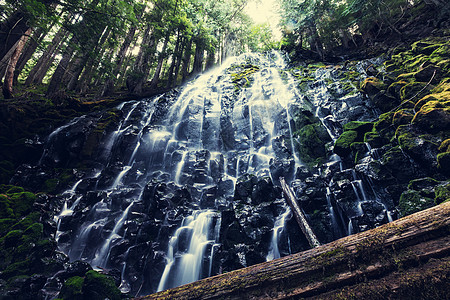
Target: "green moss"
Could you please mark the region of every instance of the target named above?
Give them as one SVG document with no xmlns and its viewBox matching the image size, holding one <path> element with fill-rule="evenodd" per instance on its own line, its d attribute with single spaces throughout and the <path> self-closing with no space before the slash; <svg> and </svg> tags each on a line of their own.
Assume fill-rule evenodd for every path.
<svg viewBox="0 0 450 300">
<path fill-rule="evenodd" d="M 40 218 L 40 213 L 38 212 L 33 212 L 28 215 L 12 226 L 11 229 L 19 229 L 24 230 L 26 229 L 34 223 L 38 222 Z"/>
<path fill-rule="evenodd" d="M 0 236 L 4 236 L 4 233 L 8 232 L 11 228 L 12 225 L 16 223 L 16 220 L 12 218 L 3 218 L 5 219 L 0 219 Z"/>
<path fill-rule="evenodd" d="M 35 243 L 39 240 L 42 235 L 43 231 L 43 224 L 39 223 L 35 223 L 30 226 L 23 232 L 23 236 L 22 239 L 24 243 L 30 242 L 31 243 Z"/>
<path fill-rule="evenodd" d="M 365 133 L 372 130 L 373 126 L 373 124 L 374 123 L 370 122 L 352 121 L 344 125 L 344 131 L 351 131 L 349 130 L 357 131 L 359 135 L 360 134 L 364 135 L 364 133 Z"/>
<path fill-rule="evenodd" d="M 412 120 L 414 116 L 414 110 L 410 109 L 401 109 L 397 111 L 396 111 L 393 117 L 393 119 L 392 121 L 395 126 L 396 124 L 396 126 L 409 124 Z"/>
<path fill-rule="evenodd" d="M 409 190 L 402 193 L 399 202 L 399 207 L 398 205 L 399 211 L 401 216 L 409 215 L 414 213 L 431 207 L 435 205 L 434 199 L 426 197 L 422 195 L 417 191 L 413 190 Z"/>
<path fill-rule="evenodd" d="M 432 188 L 440 183 L 435 179 L 430 177 L 426 177 L 426 178 L 415 179 L 410 181 L 408 185 L 408 189 L 413 190 L 419 190 L 428 188 Z"/>
<path fill-rule="evenodd" d="M 362 82 L 360 87 L 362 91 L 369 95 L 374 95 L 381 91 L 386 89 L 387 88 L 386 84 L 377 78 L 373 77 L 368 77 Z"/>
<path fill-rule="evenodd" d="M 325 159 L 326 153 L 325 144 L 331 140 L 328 134 L 324 128 L 319 124 L 311 124 L 304 126 L 293 135 L 298 137 L 297 144 L 297 150 L 299 154 L 300 159 L 307 164 L 311 165 L 317 163 L 319 163 Z"/>
<path fill-rule="evenodd" d="M 15 276 L 24 275 L 25 275 L 29 274 L 30 270 L 30 262 L 27 258 L 27 260 L 25 260 L 13 263 L 7 266 L 3 273 L 1 274 L 2 278 L 11 278 Z"/>
<path fill-rule="evenodd" d="M 350 147 L 352 143 L 354 143 L 357 139 L 358 135 L 359 134 L 355 131 L 349 130 L 351 131 L 345 131 L 336 141 L 334 147 L 334 152 L 339 155 L 342 156 L 347 156 L 351 151 Z"/>
<path fill-rule="evenodd" d="M 370 145 L 375 148 L 379 148 L 383 146 L 384 145 L 384 141 L 383 140 L 377 132 L 372 131 L 370 132 L 365 133 L 364 138 L 364 142 L 369 143 L 369 145 Z"/>
<path fill-rule="evenodd" d="M 58 296 L 62 299 L 74 299 L 72 300 L 81 299 L 79 300 L 84 299 L 82 290 L 84 282 L 84 277 L 75 276 L 70 278 L 65 281 Z"/>
<path fill-rule="evenodd" d="M 85 277 L 84 284 L 82 290 L 85 299 L 100 300 L 107 298 L 113 300 L 117 300 L 121 298 L 121 294 L 119 289 L 115 285 L 113 279 L 105 275 L 99 273 L 93 270 L 87 272 Z"/>
<path fill-rule="evenodd" d="M 12 208 L 11 207 L 11 202 L 8 196 L 0 194 L 0 218 L 15 218 L 14 212 Z"/>
<path fill-rule="evenodd" d="M 447 184 L 440 185 L 435 187 L 435 197 L 434 199 L 436 204 L 439 204 L 445 202 L 450 201 L 450 183 L 445 183 Z"/>
<path fill-rule="evenodd" d="M 447 140 L 444 140 L 441 144 L 438 149 L 441 152 L 450 152 L 450 139 L 445 139 Z"/>
<path fill-rule="evenodd" d="M 443 174 L 450 175 L 450 152 L 446 152 L 442 153 L 438 153 L 437 157 L 438 168 Z"/>
<path fill-rule="evenodd" d="M 19 218 L 31 212 L 34 203 L 36 199 L 36 195 L 30 192 L 22 192 L 20 193 L 16 193 L 11 195 L 11 205 L 14 211 L 16 218 Z"/>
<path fill-rule="evenodd" d="M 12 187 L 6 191 L 6 194 L 10 195 L 16 193 L 21 193 L 25 191 L 22 187 L 12 186 L 14 187 Z"/>
<path fill-rule="evenodd" d="M 409 99 L 413 100 L 415 99 L 419 99 L 428 94 L 431 88 L 426 84 L 428 83 L 420 82 L 412 82 L 407 84 L 400 89 L 400 97 L 402 101 Z"/>
<path fill-rule="evenodd" d="M 444 130 L 448 131 L 450 127 L 450 99 L 444 102 L 440 101 L 429 101 L 421 107 L 421 109 L 417 112 L 412 121 L 412 123 L 418 126 L 423 130 L 427 130 L 431 132 L 441 131 Z"/>
<path fill-rule="evenodd" d="M 54 193 L 56 190 L 59 183 L 59 180 L 55 178 L 51 178 L 53 179 L 47 179 L 44 184 L 44 191 L 50 193 Z"/>
<path fill-rule="evenodd" d="M 22 235 L 23 231 L 21 230 L 11 230 L 13 231 L 9 231 L 4 238 L 4 243 L 5 247 L 16 247 L 21 241 L 20 242 Z"/>
</svg>

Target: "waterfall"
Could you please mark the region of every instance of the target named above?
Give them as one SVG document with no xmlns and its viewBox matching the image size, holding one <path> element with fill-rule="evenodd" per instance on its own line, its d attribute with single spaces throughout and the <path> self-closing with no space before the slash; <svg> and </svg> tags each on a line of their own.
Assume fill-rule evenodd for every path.
<svg viewBox="0 0 450 300">
<path fill-rule="evenodd" d="M 326 76 L 330 76 L 330 71 L 322 70 L 316 74 L 317 79 L 307 95 L 297 89 L 298 82 L 289 72 L 283 56 L 278 51 L 265 54 L 246 54 L 227 60 L 219 67 L 199 76 L 179 89 L 151 98 L 126 102 L 104 112 L 80 117 L 56 129 L 49 137 L 41 161 L 41 167 L 69 167 L 78 170 L 66 191 L 57 197 L 59 208 L 56 218 L 58 247 L 73 261 L 82 259 L 96 268 L 117 270 L 121 275 L 121 289 L 134 296 L 163 290 L 241 267 L 273 259 L 309 248 L 308 242 L 301 238 L 300 228 L 290 225 L 291 212 L 282 195 L 279 178 L 284 177 L 288 183 L 297 181 L 299 187 L 323 178 L 333 170 L 341 174 L 345 180 L 320 181 L 318 191 L 311 189 L 297 196 L 306 206 L 319 205 L 321 210 L 316 216 L 327 218 L 324 222 L 334 238 L 359 231 L 358 223 L 351 220 L 365 214 L 364 205 L 376 198 L 375 193 L 366 188 L 368 180 L 350 173 L 337 155 L 332 155 L 321 171 L 308 171 L 295 149 L 298 145 L 296 113 L 305 108 L 318 117 L 334 141 L 339 136 L 338 129 L 331 125 L 338 122 L 338 116 L 323 115 L 334 110 L 327 104 Z M 355 192 L 344 204 L 336 202 L 341 188 Z M 307 207 L 305 222 L 317 209 Z M 82 157 L 84 164 L 74 165 L 74 159 Z M 302 171 L 306 170 L 311 175 L 303 176 Z M 304 200 L 306 193 L 314 198 Z"/>
<path fill-rule="evenodd" d="M 196 211 L 190 216 L 184 219 L 181 226 L 170 239 L 168 252 L 166 258 L 167 263 L 162 276 L 158 287 L 158 291 L 192 282 L 207 277 L 211 275 L 212 260 L 214 248 L 218 241 L 218 237 L 220 225 L 220 220 L 219 216 L 216 212 L 207 210 L 208 211 Z M 204 262 L 203 258 L 206 253 L 209 257 L 208 265 L 204 267 Z M 208 247 L 210 251 L 207 253 Z"/>
</svg>

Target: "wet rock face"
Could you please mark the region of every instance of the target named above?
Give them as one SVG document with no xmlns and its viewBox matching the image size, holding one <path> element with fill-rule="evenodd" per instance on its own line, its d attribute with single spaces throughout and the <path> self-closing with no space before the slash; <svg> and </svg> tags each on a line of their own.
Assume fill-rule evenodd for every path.
<svg viewBox="0 0 450 300">
<path fill-rule="evenodd" d="M 445 176 L 449 150 L 445 143 L 446 102 L 417 105 L 416 113 L 411 105 L 398 111 L 387 112 L 409 96 L 413 88 L 403 76 L 396 86 L 375 77 L 378 72 L 365 72 L 369 65 L 379 66 L 382 61 L 377 59 L 335 66 L 313 65 L 280 72 L 272 66 L 278 64 L 276 55 L 268 60 L 248 55 L 233 68 L 225 69 L 212 77 L 200 77 L 200 84 L 193 83 L 180 92 L 176 91 L 150 99 L 125 103 L 111 110 L 77 119 L 55 131 L 49 138 L 39 166 L 21 166 L 12 181 L 39 190 L 43 185 L 52 196 L 39 203 L 49 215 L 42 231 L 55 235 L 60 250 L 64 251 L 73 263 L 67 264 L 67 256 L 53 268 L 58 273 L 46 289 L 55 296 L 68 279 L 76 286 L 85 284 L 75 277 L 85 278 L 90 270 L 84 261 L 107 270 L 121 290 L 131 296 L 151 293 L 161 289 L 162 279 L 167 278 L 162 288 L 166 288 L 177 282 L 187 253 L 192 257 L 201 252 L 199 263 L 197 279 L 265 261 L 269 254 L 283 256 L 310 248 L 294 219 L 287 212 L 279 182 L 281 176 L 289 182 L 317 237 L 323 243 L 384 224 L 396 218 L 447 200 L 449 188 Z M 214 218 L 204 218 L 201 229 L 193 228 L 199 214 L 214 212 Z M 196 232 L 201 232 L 203 240 L 194 240 L 205 247 L 195 252 L 190 246 Z M 441 117 L 439 122 L 433 124 L 430 110 Z M 410 180 L 435 176 L 436 182 Z M 361 80 L 366 95 L 357 92 Z M 295 92 L 293 84 L 298 84 L 303 94 Z M 25 283 L 38 285 L 40 278 Z M 426 77 L 427 70 L 414 78 Z M 14 233 L 7 242 L 14 244 Z"/>
</svg>

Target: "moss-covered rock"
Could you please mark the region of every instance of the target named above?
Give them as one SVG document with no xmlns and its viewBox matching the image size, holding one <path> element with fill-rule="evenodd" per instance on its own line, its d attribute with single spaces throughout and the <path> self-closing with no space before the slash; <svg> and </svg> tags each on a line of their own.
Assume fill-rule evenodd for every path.
<svg viewBox="0 0 450 300">
<path fill-rule="evenodd" d="M 400 215 L 403 216 L 409 215 L 414 213 L 431 207 L 435 205 L 434 199 L 427 197 L 423 196 L 420 192 L 413 190 L 409 190 L 402 193 L 400 198 L 398 207 L 400 212 Z"/>
<path fill-rule="evenodd" d="M 428 130 L 432 132 L 440 131 L 444 130 L 449 131 L 450 125 L 450 99 L 444 102 L 440 101 L 429 101 L 421 107 L 421 109 L 417 112 L 412 121 L 412 123 L 416 125 L 423 130 Z"/>
<path fill-rule="evenodd" d="M 447 140 L 444 140 L 441 144 L 438 149 L 441 152 L 450 152 L 450 139 L 445 139 Z"/>
<path fill-rule="evenodd" d="M 363 91 L 370 96 L 376 95 L 379 92 L 386 89 L 387 87 L 385 83 L 379 79 L 374 77 L 368 77 L 362 82 L 360 87 L 362 91 Z"/>
<path fill-rule="evenodd" d="M 357 141 L 358 133 L 358 132 L 351 130 L 343 132 L 341 135 L 336 141 L 334 147 L 334 152 L 340 156 L 344 157 L 351 153 L 351 144 Z"/>
<path fill-rule="evenodd" d="M 325 144 L 331 139 L 325 129 L 319 124 L 310 124 L 303 127 L 294 134 L 298 137 L 297 144 L 297 148 L 300 159 L 307 164 L 313 164 L 318 163 L 325 160 L 326 153 Z"/>
<path fill-rule="evenodd" d="M 400 109 L 394 113 L 393 119 L 392 121 L 393 125 L 397 126 L 409 124 L 412 120 L 414 116 L 414 110 L 412 109 Z"/>
<path fill-rule="evenodd" d="M 82 290 L 84 282 L 84 277 L 75 276 L 70 278 L 65 281 L 57 298 L 64 299 L 79 300 L 86 299 L 83 294 Z"/>
<path fill-rule="evenodd" d="M 448 201 L 450 201 L 450 182 L 447 182 L 443 184 L 435 187 L 435 203 L 438 204 Z"/>
<path fill-rule="evenodd" d="M 372 130 L 373 126 L 373 123 L 371 122 L 352 121 L 344 125 L 344 131 L 348 131 L 352 130 L 357 132 L 359 137 L 365 136 L 364 135 L 365 133 Z"/>
<path fill-rule="evenodd" d="M 442 173 L 447 175 L 450 176 L 450 152 L 445 152 L 443 153 L 439 153 L 437 156 L 437 160 L 438 168 Z"/>
<path fill-rule="evenodd" d="M 11 206 L 13 209 L 16 217 L 18 218 L 27 214 L 31 212 L 33 207 L 33 205 L 36 199 L 36 195 L 30 192 L 22 192 L 18 193 L 15 193 L 11 195 Z"/>
<path fill-rule="evenodd" d="M 105 275 L 99 273 L 93 270 L 86 273 L 82 290 L 85 299 L 100 300 L 107 298 L 112 300 L 116 300 L 121 299 L 121 295 L 120 291 L 116 286 L 113 279 Z"/>
</svg>

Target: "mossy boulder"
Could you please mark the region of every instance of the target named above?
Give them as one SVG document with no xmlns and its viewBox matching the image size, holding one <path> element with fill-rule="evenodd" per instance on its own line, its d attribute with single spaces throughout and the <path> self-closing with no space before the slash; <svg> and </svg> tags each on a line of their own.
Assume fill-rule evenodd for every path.
<svg viewBox="0 0 450 300">
<path fill-rule="evenodd" d="M 103 300 L 107 298 L 111 300 L 117 300 L 121 299 L 121 292 L 116 286 L 113 279 L 111 277 L 98 273 L 97 271 L 91 270 L 86 273 L 84 280 L 82 291 L 85 299 L 99 300 Z"/>
<path fill-rule="evenodd" d="M 435 203 L 438 204 L 448 201 L 450 201 L 450 182 L 447 182 L 443 184 L 435 187 Z"/>
<path fill-rule="evenodd" d="M 351 144 L 357 141 L 358 136 L 358 132 L 357 131 L 349 130 L 350 131 L 345 131 L 336 141 L 334 147 L 334 152 L 340 156 L 344 157 L 350 154 L 351 152 Z"/>
<path fill-rule="evenodd" d="M 84 298 L 82 290 L 84 282 L 84 278 L 79 276 L 75 276 L 70 278 L 65 281 L 57 298 L 64 299 L 81 300 L 87 298 Z"/>
<path fill-rule="evenodd" d="M 358 138 L 362 138 L 366 132 L 371 131 L 373 127 L 373 123 L 371 122 L 352 121 L 344 125 L 344 131 L 348 131 L 352 130 L 357 132 L 358 134 Z"/>
<path fill-rule="evenodd" d="M 364 142 L 369 144 L 371 147 L 378 148 L 382 147 L 385 144 L 383 140 L 380 135 L 376 132 L 372 131 L 365 133 L 364 138 Z"/>
<path fill-rule="evenodd" d="M 413 190 L 410 190 L 403 192 L 400 198 L 398 208 L 401 216 L 409 215 L 414 213 L 431 207 L 435 205 L 434 199 L 424 196 L 418 191 Z"/>
<path fill-rule="evenodd" d="M 12 247 L 16 247 L 17 246 L 21 243 L 21 239 L 23 232 L 22 230 L 11 230 L 13 231 L 9 231 L 4 238 L 4 244 L 6 248 Z"/>
<path fill-rule="evenodd" d="M 437 155 L 437 159 L 438 169 L 442 173 L 448 175 L 446 176 L 450 176 L 450 152 L 443 152 L 445 153 L 440 153 Z"/>
<path fill-rule="evenodd" d="M 393 118 L 392 123 L 397 126 L 409 124 L 412 120 L 414 117 L 414 110 L 412 109 L 401 109 L 397 111 L 394 114 Z"/>
<path fill-rule="evenodd" d="M 447 140 L 444 140 L 441 144 L 438 149 L 441 152 L 450 152 L 450 139 L 445 139 Z"/>
<path fill-rule="evenodd" d="M 310 124 L 303 127 L 295 133 L 295 136 L 298 137 L 297 144 L 297 149 L 300 159 L 307 164 L 314 164 L 319 162 L 325 159 L 326 153 L 325 144 L 331 140 L 326 130 L 319 124 Z"/>
<path fill-rule="evenodd" d="M 419 99 L 423 97 L 429 93 L 431 87 L 427 86 L 427 83 L 419 82 L 412 82 L 407 84 L 400 89 L 400 97 L 402 101 L 409 100 Z M 414 107 L 413 105 L 411 108 Z"/>
<path fill-rule="evenodd" d="M 15 215 L 18 218 L 27 214 L 31 212 L 33 207 L 33 205 L 36 199 L 36 195 L 30 192 L 22 192 L 18 193 L 15 193 L 10 196 L 11 206 L 13 208 Z"/>
<path fill-rule="evenodd" d="M 419 111 L 417 112 L 412 121 L 413 124 L 416 125 L 423 130 L 427 130 L 433 132 L 440 131 L 444 130 L 449 131 L 450 125 L 450 100 L 444 102 L 438 101 L 430 101 L 423 105 Z"/>
<path fill-rule="evenodd" d="M 374 96 L 375 95 L 379 92 L 386 89 L 387 87 L 385 83 L 379 79 L 374 77 L 368 77 L 362 82 L 360 87 L 362 91 L 363 91 L 370 96 Z"/>
</svg>

